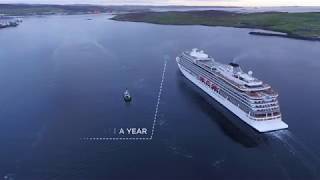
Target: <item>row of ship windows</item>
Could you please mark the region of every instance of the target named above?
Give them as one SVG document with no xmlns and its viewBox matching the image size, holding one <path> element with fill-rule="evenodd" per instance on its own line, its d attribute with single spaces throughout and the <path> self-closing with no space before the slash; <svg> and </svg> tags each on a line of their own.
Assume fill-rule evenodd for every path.
<svg viewBox="0 0 320 180">
<path fill-rule="evenodd" d="M 251 115 L 257 118 L 261 118 L 268 117 L 276 116 L 280 115 L 280 112 L 274 112 L 272 113 L 258 114 L 253 114 Z"/>
<path fill-rule="evenodd" d="M 255 100 L 251 102 L 255 103 L 266 103 L 264 101 L 260 100 Z M 206 66 L 204 66 L 203 69 L 210 72 L 211 69 L 212 71 L 212 69 Z M 274 99 L 269 102 L 276 102 L 276 100 Z M 190 59 L 188 60 L 192 61 L 192 58 L 191 60 L 188 56 L 187 59 Z M 249 96 L 243 95 L 241 96 L 246 97 L 247 97 Z M 228 84 L 229 87 L 232 87 L 233 90 L 233 87 Z M 216 68 L 213 68 L 214 71 Z"/>
<path fill-rule="evenodd" d="M 224 97 L 229 99 L 229 101 L 230 101 L 234 104 L 236 105 L 240 103 L 241 104 L 243 104 L 248 107 L 245 109 L 251 108 L 247 101 L 244 100 L 236 94 L 220 85 L 221 90 L 219 90 L 219 93 L 224 96 Z M 234 97 L 235 96 L 237 97 Z"/>
<path fill-rule="evenodd" d="M 252 112 L 251 108 L 249 108 L 240 104 L 237 103 L 239 103 L 238 100 L 233 97 L 228 95 L 226 92 L 219 90 L 215 92 L 219 93 L 222 96 L 230 101 L 230 102 L 239 107 L 239 108 L 247 113 Z M 263 113 L 255 114 L 257 116 L 265 117 L 267 113 L 266 112 L 266 111 L 270 112 L 271 111 L 275 112 L 279 111 L 279 108 L 275 107 L 276 108 L 271 108 L 267 110 L 258 110 L 254 112 L 265 112 L 262 114 Z M 195 75 L 194 73 L 190 71 L 190 73 L 194 74 Z M 205 85 L 209 86 L 208 84 Z"/>
<path fill-rule="evenodd" d="M 237 94 L 234 94 L 234 92 L 221 88 L 225 91 L 226 91 L 228 92 L 224 92 L 218 91 L 218 93 L 224 96 L 224 97 L 229 99 L 229 101 L 236 105 L 238 105 L 242 110 L 249 111 L 250 108 L 251 110 L 251 106 L 248 105 L 246 101 L 245 103 L 242 99 L 237 99 L 240 98 Z M 257 107 L 263 108 L 266 107 L 273 107 L 269 105 L 269 106 L 264 105 L 260 105 L 258 106 L 254 106 Z M 239 105 L 239 101 L 243 103 L 248 107 L 242 107 L 242 105 Z M 277 109 L 277 107 L 269 109 L 268 108 L 269 112 L 271 110 Z M 195 75 L 196 77 L 197 75 L 195 73 L 191 72 L 189 72 Z M 233 97 L 232 94 L 236 96 L 238 96 L 238 98 Z M 191 67 L 195 67 L 194 66 L 193 63 Z M 265 110 L 258 110 L 261 111 L 267 111 Z M 272 105 L 276 106 L 278 105 L 274 104 Z M 198 72 L 202 74 L 204 73 L 200 72 Z M 203 82 L 207 85 L 209 85 L 205 83 L 207 82 Z M 205 75 L 204 75 L 204 76 L 208 77 Z M 184 64 L 186 63 L 181 63 Z M 195 68 L 191 68 L 193 69 Z"/>
<path fill-rule="evenodd" d="M 242 95 L 240 95 L 233 90 L 234 88 L 228 84 L 219 79 L 218 79 L 215 77 L 210 77 L 208 74 L 208 72 L 204 73 L 202 72 L 204 71 L 199 71 L 199 68 L 201 68 L 206 71 L 207 71 L 206 69 L 202 67 L 196 66 L 198 68 L 196 71 L 200 74 L 201 74 L 207 78 L 208 79 L 214 80 L 217 84 L 223 84 L 220 86 L 227 87 L 226 90 L 230 93 L 234 95 L 232 96 L 237 96 L 237 98 L 239 98 L 242 102 L 247 104 L 249 106 L 251 105 L 249 104 L 255 103 L 250 101 L 249 102 L 248 104 L 248 100 L 247 98 L 246 100 L 246 96 L 241 94 Z M 192 66 L 190 67 L 194 67 L 195 65 L 191 62 L 188 64 Z M 210 75 L 212 74 L 209 71 Z M 229 89 L 231 88 L 232 90 Z M 193 64 L 189 64 L 191 63 Z"/>
<path fill-rule="evenodd" d="M 230 96 L 230 92 L 226 92 L 226 89 L 220 87 L 224 87 L 222 86 L 219 87 L 221 88 L 217 91 L 216 92 L 218 93 L 235 105 L 238 106 L 238 107 L 246 112 L 249 112 L 249 109 L 251 109 L 249 105 L 245 104 L 246 103 L 248 102 L 243 102 L 243 100 L 241 100 L 232 96 L 231 94 Z M 190 74 L 191 72 L 194 76 L 198 77 L 198 76 L 195 72 L 194 74 L 191 70 Z M 202 73 L 202 72 L 198 72 L 200 73 L 206 77 L 208 77 Z M 211 86 L 209 85 L 204 82 L 202 82 L 208 86 Z M 195 68 L 190 68 L 190 69 L 194 69 Z M 193 67 L 195 65 L 191 66 Z M 245 106 L 242 105 L 244 104 Z M 184 64 L 183 62 L 182 64 Z"/>
<path fill-rule="evenodd" d="M 253 107 L 260 108 L 265 108 L 277 106 L 277 104 L 271 104 L 267 105 L 257 105 Z"/>
<path fill-rule="evenodd" d="M 239 94 L 235 93 L 233 90 L 225 89 L 234 96 L 235 96 L 242 102 L 249 106 L 251 105 L 250 104 L 253 104 L 260 104 L 265 103 L 265 102 L 261 100 L 253 101 L 249 101 L 250 103 L 249 105 L 248 100 L 244 98 L 247 96 L 243 95 L 239 96 Z M 199 70 L 200 67 L 196 66 L 198 69 L 198 70 L 196 70 L 193 68 L 196 71 L 204 76 L 209 79 L 214 79 L 214 81 L 219 81 L 215 83 L 219 83 L 218 84 L 220 83 L 224 85 L 222 86 L 227 86 L 233 89 L 234 88 L 224 82 L 220 82 L 222 81 L 217 79 L 218 78 L 212 77 L 208 77 L 208 74 L 204 74 L 203 71 L 199 71 Z M 191 67 L 194 67 L 195 66 L 192 62 L 192 65 L 191 62 L 188 62 L 188 65 L 191 65 Z M 261 107 L 271 107 L 273 106 L 263 105 L 259 106 L 261 105 L 258 106 Z M 276 99 L 271 100 L 273 101 L 269 101 L 272 102 L 277 102 Z M 275 105 L 276 107 L 276 104 L 272 104 Z"/>
<path fill-rule="evenodd" d="M 276 111 L 280 109 L 277 107 L 272 107 L 274 108 L 264 109 L 260 109 L 256 110 L 259 112 L 272 111 Z"/>
<path fill-rule="evenodd" d="M 215 82 L 219 85 L 221 89 L 223 89 L 224 92 L 225 90 L 228 95 L 229 93 L 229 96 L 235 96 L 237 100 L 244 104 L 250 108 L 251 108 L 251 107 L 247 100 L 240 96 L 234 92 L 228 89 L 227 90 L 228 86 L 229 88 L 233 88 L 231 86 L 223 82 L 221 82 L 221 80 L 219 80 L 214 77 L 209 77 L 209 75 L 205 73 L 202 73 L 204 72 L 199 70 L 200 67 L 196 66 L 193 64 L 190 65 L 188 62 L 188 67 L 193 70 L 196 71 L 207 79 L 213 80 L 213 78 Z M 194 75 L 198 77 L 199 76 L 195 73 L 193 73 Z M 220 81 L 220 82 L 216 82 L 216 81 Z M 227 88 L 223 88 L 226 87 L 227 87 Z M 221 85 L 222 84 L 224 85 Z"/>
<path fill-rule="evenodd" d="M 237 93 L 235 95 L 239 97 L 237 98 L 235 98 L 232 96 L 227 95 L 230 93 L 234 94 L 234 93 L 233 91 L 229 91 L 229 93 L 224 92 L 226 89 L 222 88 L 220 89 L 225 90 L 223 91 L 222 91 L 219 89 L 217 92 L 225 98 L 227 99 L 235 105 L 236 105 L 241 109 L 247 113 L 252 112 L 251 107 L 249 109 L 246 101 L 244 103 L 242 99 L 237 99 L 240 98 Z M 272 116 L 272 114 L 276 115 L 278 113 L 279 115 L 279 109 L 278 107 L 274 107 L 266 110 L 258 110 L 254 112 L 265 112 L 263 113 L 253 114 L 257 117 L 261 117 Z M 208 74 L 201 73 L 204 71 L 199 71 L 200 66 L 195 66 L 192 62 L 192 65 L 190 62 L 185 64 L 189 66 L 189 67 L 198 72 L 198 73 L 203 75 L 209 79 L 213 79 L 209 77 L 208 78 Z M 255 107 L 271 107 L 273 106 L 263 105 L 259 105 Z M 239 103 L 239 100 L 247 105 L 245 106 L 236 103 Z M 253 101 L 256 103 L 264 103 L 264 101 L 259 101 Z M 194 76 L 198 77 L 198 75 L 189 70 Z M 273 113 L 266 113 L 266 111 L 271 112 L 269 111 L 273 111 Z M 223 82 L 223 84 L 229 86 L 227 87 L 232 87 L 230 86 Z M 217 80 L 214 76 L 214 80 L 217 81 Z M 197 67 L 197 69 L 196 69 L 192 67 Z M 272 104 L 276 106 L 278 105 L 274 104 Z M 203 69 L 207 71 L 206 69 L 202 68 Z M 273 101 L 276 102 L 276 100 Z M 205 82 L 204 83 L 207 85 Z"/>
</svg>

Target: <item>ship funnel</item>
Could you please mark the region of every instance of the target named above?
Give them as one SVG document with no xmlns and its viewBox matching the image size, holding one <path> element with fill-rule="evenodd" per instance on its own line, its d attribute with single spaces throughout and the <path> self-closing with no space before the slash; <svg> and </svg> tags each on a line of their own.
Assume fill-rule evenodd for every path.
<svg viewBox="0 0 320 180">
<path fill-rule="evenodd" d="M 239 64 L 231 62 L 231 63 L 228 64 L 231 66 L 234 73 L 237 73 L 242 71 L 239 65 Z"/>
<path fill-rule="evenodd" d="M 239 65 L 239 64 L 232 62 L 228 64 L 233 67 L 235 68 L 240 66 Z"/>
</svg>

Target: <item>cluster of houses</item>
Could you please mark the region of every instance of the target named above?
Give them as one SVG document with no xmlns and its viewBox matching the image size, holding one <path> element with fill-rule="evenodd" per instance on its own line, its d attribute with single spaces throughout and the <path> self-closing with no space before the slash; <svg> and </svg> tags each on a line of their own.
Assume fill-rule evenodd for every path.
<svg viewBox="0 0 320 180">
<path fill-rule="evenodd" d="M 22 19 L 18 18 L 11 17 L 5 16 L 1 16 L 0 14 L 0 28 L 11 27 L 18 26 L 22 21 Z"/>
</svg>

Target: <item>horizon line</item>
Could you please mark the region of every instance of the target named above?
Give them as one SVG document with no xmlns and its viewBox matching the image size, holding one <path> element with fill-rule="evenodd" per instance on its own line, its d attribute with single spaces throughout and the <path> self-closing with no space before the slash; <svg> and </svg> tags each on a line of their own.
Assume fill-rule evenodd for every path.
<svg viewBox="0 0 320 180">
<path fill-rule="evenodd" d="M 255 8 L 267 8 L 286 7 L 310 7 L 314 8 L 319 7 L 320 9 L 320 4 L 319 6 L 315 6 L 305 5 L 307 6 L 299 5 L 300 6 L 295 5 L 289 6 L 291 5 L 277 6 L 241 6 L 215 5 L 207 5 L 209 6 L 203 5 L 165 5 L 161 4 L 157 5 L 147 4 L 133 4 L 129 3 L 117 4 L 112 4 L 105 3 L 107 4 L 89 3 L 68 3 L 64 4 L 60 3 L 0 3 L 0 5 L 58 5 L 62 6 L 73 5 L 78 5 L 97 6 L 139 6 L 143 7 L 144 6 L 163 7 L 210 7 L 214 7 L 237 8 L 248 8 L 246 7 Z"/>
</svg>

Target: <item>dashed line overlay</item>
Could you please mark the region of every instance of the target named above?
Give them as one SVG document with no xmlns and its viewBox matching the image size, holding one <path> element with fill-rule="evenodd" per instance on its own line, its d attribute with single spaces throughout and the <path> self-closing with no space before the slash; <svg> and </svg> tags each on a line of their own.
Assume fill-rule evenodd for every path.
<svg viewBox="0 0 320 180">
<path fill-rule="evenodd" d="M 100 138 L 88 137 L 86 138 L 82 138 L 79 140 L 85 140 L 94 141 L 98 141 L 113 140 L 153 140 L 149 137 L 150 138 L 131 138 L 133 137 L 129 138 L 121 138 L 117 137 L 113 138 Z"/>
<path fill-rule="evenodd" d="M 80 140 L 97 141 L 115 140 L 152 140 L 154 135 L 156 122 L 157 122 L 158 112 L 161 99 L 162 90 L 164 81 L 165 79 L 165 75 L 167 63 L 167 60 L 165 60 L 164 63 L 162 75 L 157 100 L 154 116 L 151 133 L 151 136 L 147 138 L 140 138 L 128 137 L 130 138 L 114 137 L 113 138 L 107 137 L 109 138 L 104 137 L 100 138 L 96 137 L 92 137 L 80 138 Z"/>
<path fill-rule="evenodd" d="M 163 81 L 164 83 L 166 68 L 167 62 L 165 59 L 164 66 L 162 76 L 160 85 L 159 90 L 157 102 L 155 111 L 153 124 L 152 129 L 152 130 L 150 138 L 151 140 L 153 137 L 155 128 L 156 122 L 158 115 L 159 104 L 160 104 L 162 90 L 163 86 Z"/>
</svg>

